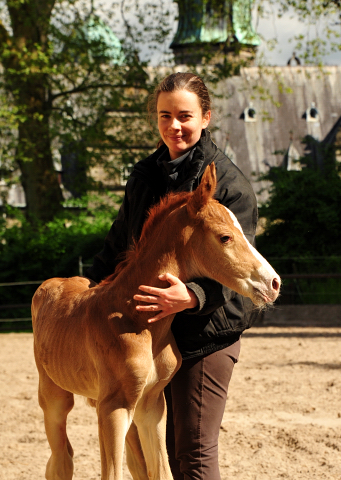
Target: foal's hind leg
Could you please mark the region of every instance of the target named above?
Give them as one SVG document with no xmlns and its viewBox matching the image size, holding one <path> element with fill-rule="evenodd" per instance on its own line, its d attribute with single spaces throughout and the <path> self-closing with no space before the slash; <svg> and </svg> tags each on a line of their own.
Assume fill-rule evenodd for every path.
<svg viewBox="0 0 341 480">
<path fill-rule="evenodd" d="M 141 445 L 137 428 L 134 422 L 133 422 L 130 427 L 126 436 L 126 459 L 129 470 L 134 480 L 149 480 L 145 461 L 141 446 Z"/>
<path fill-rule="evenodd" d="M 43 409 L 46 434 L 52 453 L 46 467 L 46 480 L 71 480 L 73 475 L 73 450 L 66 434 L 66 419 L 74 404 L 73 394 L 64 390 L 55 384 L 48 376 L 42 367 L 38 365 L 39 375 L 39 388 L 38 393 L 40 406 Z"/>
</svg>

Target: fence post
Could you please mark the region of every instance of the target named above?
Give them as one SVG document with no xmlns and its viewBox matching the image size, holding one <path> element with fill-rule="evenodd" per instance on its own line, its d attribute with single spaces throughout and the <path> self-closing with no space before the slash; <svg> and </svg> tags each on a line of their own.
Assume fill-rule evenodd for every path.
<svg viewBox="0 0 341 480">
<path fill-rule="evenodd" d="M 83 276 L 83 267 L 82 256 L 79 256 L 79 276 Z"/>
</svg>

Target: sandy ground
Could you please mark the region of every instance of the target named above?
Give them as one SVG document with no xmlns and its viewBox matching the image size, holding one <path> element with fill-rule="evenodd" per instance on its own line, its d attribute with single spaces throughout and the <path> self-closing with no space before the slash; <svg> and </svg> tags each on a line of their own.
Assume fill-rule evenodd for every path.
<svg viewBox="0 0 341 480">
<path fill-rule="evenodd" d="M 243 335 L 241 358 L 235 369 L 220 435 L 220 463 L 223 480 L 273 480 L 278 479 L 303 480 L 341 480 L 341 328 L 303 328 L 255 327 Z M 32 352 L 32 334 L 0 334 L 0 480 L 36 480 L 44 478 L 45 465 L 49 456 L 49 448 L 45 437 L 42 413 L 38 405 L 36 392 L 38 379 Z M 68 433 L 75 452 L 75 479 L 95 480 L 100 478 L 99 452 L 95 411 L 86 405 L 83 398 L 77 396 L 75 407 L 69 416 Z M 126 469 L 124 480 L 131 479 Z"/>
</svg>

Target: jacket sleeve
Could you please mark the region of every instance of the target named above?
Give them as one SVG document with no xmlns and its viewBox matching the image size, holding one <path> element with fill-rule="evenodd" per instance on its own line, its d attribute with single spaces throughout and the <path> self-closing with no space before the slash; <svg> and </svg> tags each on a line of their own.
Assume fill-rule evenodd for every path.
<svg viewBox="0 0 341 480">
<path fill-rule="evenodd" d="M 134 240 L 139 238 L 142 228 L 144 222 L 148 212 L 148 207 L 152 201 L 152 195 L 150 190 L 143 184 L 143 190 L 139 184 L 141 181 L 132 177 L 127 181 L 124 198 L 116 219 L 112 225 L 104 241 L 103 250 L 94 257 L 93 265 L 86 271 L 86 276 L 92 279 L 98 283 L 103 279 L 113 273 L 117 265 L 124 259 L 124 255 L 127 250 L 133 244 Z M 137 191 L 141 192 L 141 196 L 133 193 Z"/>
<path fill-rule="evenodd" d="M 127 222 L 129 207 L 130 206 L 126 195 L 120 208 L 116 219 L 112 225 L 105 239 L 102 251 L 95 255 L 92 266 L 86 270 L 85 275 L 98 283 L 105 278 L 114 272 L 117 265 L 122 258 L 123 253 L 127 250 L 127 240 L 128 236 L 127 227 Z"/>
<path fill-rule="evenodd" d="M 219 176 L 219 165 L 217 165 L 217 177 L 218 183 L 215 198 L 222 204 L 231 210 L 236 216 L 243 229 L 245 236 L 252 245 L 255 245 L 255 233 L 257 222 L 258 214 L 256 197 L 250 184 L 240 171 L 227 158 L 224 167 L 223 173 Z M 188 314 L 207 315 L 232 301 L 235 301 L 236 293 L 227 287 L 209 278 L 193 279 L 190 283 L 186 284 L 197 296 L 199 303 L 195 309 L 187 310 L 184 313 Z M 248 299 L 244 299 L 244 303 L 253 303 Z"/>
</svg>

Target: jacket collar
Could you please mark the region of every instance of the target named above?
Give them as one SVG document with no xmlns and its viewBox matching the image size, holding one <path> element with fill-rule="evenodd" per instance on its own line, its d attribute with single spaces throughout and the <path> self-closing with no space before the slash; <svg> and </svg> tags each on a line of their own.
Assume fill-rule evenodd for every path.
<svg viewBox="0 0 341 480">
<path fill-rule="evenodd" d="M 213 161 L 218 149 L 211 139 L 210 132 L 205 129 L 202 133 L 201 137 L 197 143 L 191 164 L 191 168 L 189 169 L 184 182 L 176 191 L 192 191 L 200 183 L 200 179 L 206 167 Z M 164 154 L 167 149 L 167 145 L 162 145 L 148 157 L 140 161 L 135 165 L 131 176 L 143 180 L 152 190 L 161 191 L 166 189 L 165 180 L 161 169 L 157 165 L 157 160 Z"/>
</svg>

